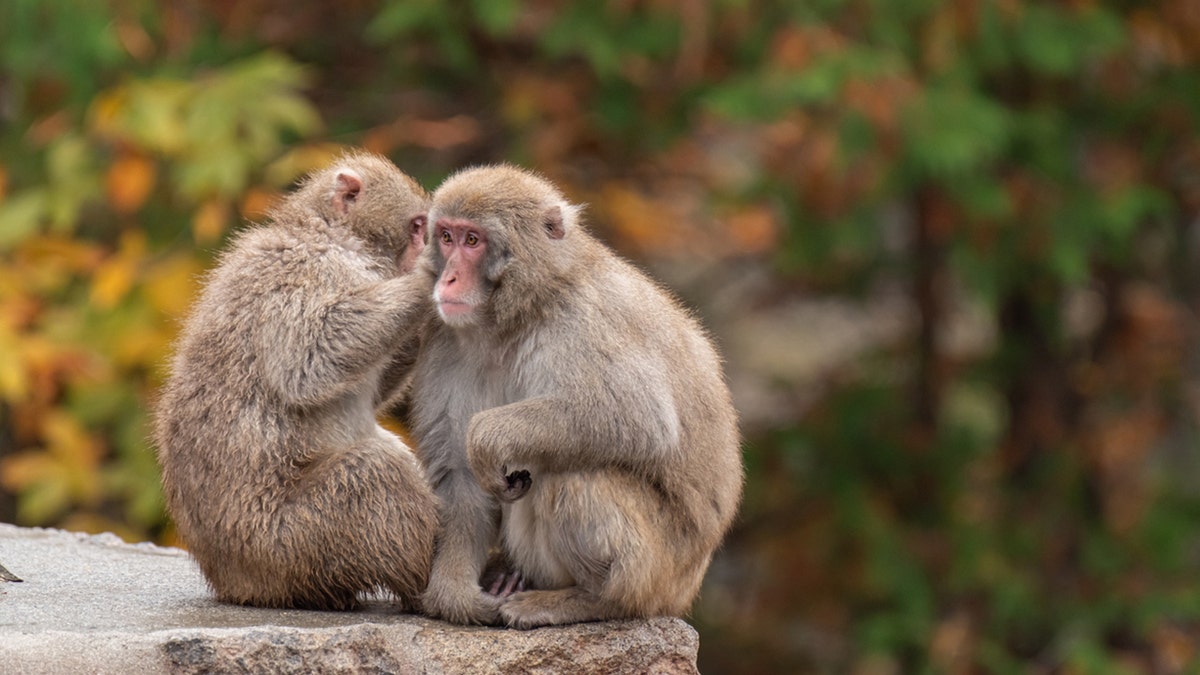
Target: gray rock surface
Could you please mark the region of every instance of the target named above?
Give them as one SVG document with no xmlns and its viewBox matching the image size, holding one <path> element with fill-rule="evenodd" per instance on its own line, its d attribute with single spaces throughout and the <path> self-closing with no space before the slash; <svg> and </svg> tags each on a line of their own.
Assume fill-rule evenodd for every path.
<svg viewBox="0 0 1200 675">
<path fill-rule="evenodd" d="M 526 631 L 490 628 L 464 628 L 412 615 L 396 614 L 386 601 L 371 602 L 361 611 L 347 613 L 256 609 L 219 604 L 213 600 L 197 568 L 184 551 L 147 544 L 128 545 L 113 535 L 94 536 L 0 524 L 0 562 L 23 582 L 0 581 L 0 673 L 129 673 L 180 672 L 315 673 L 338 672 L 406 673 L 696 673 L 697 633 L 680 619 L 594 623 Z"/>
</svg>

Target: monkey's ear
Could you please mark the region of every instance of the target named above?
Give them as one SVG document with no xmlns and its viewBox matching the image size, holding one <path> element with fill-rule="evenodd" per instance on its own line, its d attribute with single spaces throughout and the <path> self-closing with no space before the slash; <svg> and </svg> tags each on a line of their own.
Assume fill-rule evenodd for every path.
<svg viewBox="0 0 1200 675">
<path fill-rule="evenodd" d="M 565 235 L 565 228 L 562 210 L 560 205 L 554 205 L 546 210 L 543 214 L 542 221 L 542 225 L 549 238 L 557 240 L 562 239 Z"/>
<path fill-rule="evenodd" d="M 351 169 L 342 169 L 337 172 L 335 180 L 335 188 L 332 202 L 335 212 L 346 216 L 350 207 L 357 199 L 362 190 L 363 184 L 362 177 Z"/>
<path fill-rule="evenodd" d="M 421 214 L 412 218 L 409 223 L 409 228 L 410 244 L 423 245 L 427 228 L 427 214 Z"/>
</svg>

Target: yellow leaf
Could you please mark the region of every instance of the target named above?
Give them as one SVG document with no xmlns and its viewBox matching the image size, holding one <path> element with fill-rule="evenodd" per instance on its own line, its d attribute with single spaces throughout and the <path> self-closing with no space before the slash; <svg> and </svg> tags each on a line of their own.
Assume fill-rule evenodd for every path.
<svg viewBox="0 0 1200 675">
<path fill-rule="evenodd" d="M 100 453 L 96 443 L 76 419 L 63 411 L 57 409 L 47 413 L 43 418 L 41 432 L 50 454 L 66 461 L 67 465 L 82 468 L 94 468 L 98 463 Z"/>
<path fill-rule="evenodd" d="M 155 164 L 148 158 L 137 155 L 124 155 L 113 162 L 106 175 L 106 193 L 110 204 L 119 213 L 131 213 L 142 207 L 153 189 L 156 178 Z"/>
<path fill-rule="evenodd" d="M 29 393 L 29 384 L 28 373 L 22 358 L 18 337 L 5 327 L 0 325 L 0 398 L 10 403 L 14 403 L 26 398 Z"/>
<path fill-rule="evenodd" d="M 113 256 L 100 265 L 93 276 L 90 299 L 93 304 L 103 309 L 110 309 L 123 299 L 132 287 L 145 254 L 146 244 L 144 233 L 138 230 L 129 230 L 122 235 L 117 254 Z"/>
<path fill-rule="evenodd" d="M 115 363 L 121 366 L 135 367 L 149 363 L 154 363 L 167 353 L 171 336 L 164 330 L 165 326 L 151 325 L 136 325 L 129 327 L 122 332 L 120 339 L 112 348 L 111 357 Z"/>
<path fill-rule="evenodd" d="M 146 273 L 142 290 L 151 307 L 162 314 L 172 317 L 182 317 L 187 310 L 196 292 L 197 278 L 200 272 L 200 267 L 196 260 L 187 255 L 177 255 L 157 264 Z"/>
<path fill-rule="evenodd" d="M 43 270 L 49 268 L 59 268 L 72 274 L 89 273 L 96 268 L 103 258 L 103 251 L 98 245 L 68 236 L 48 234 L 26 240 L 21 249 L 21 261 L 32 270 Z"/>
<path fill-rule="evenodd" d="M 92 304 L 102 309 L 111 309 L 123 298 L 132 286 L 133 280 L 133 270 L 122 260 L 118 258 L 108 262 L 99 269 L 93 278 L 91 287 L 90 300 Z"/>
<path fill-rule="evenodd" d="M 122 87 L 101 94 L 95 98 L 90 110 L 89 115 L 92 128 L 101 136 L 111 138 L 119 135 L 121 115 L 128 104 L 128 93 L 126 88 Z"/>
<path fill-rule="evenodd" d="M 103 451 L 101 443 L 84 429 L 76 419 L 62 410 L 56 409 L 45 415 L 42 422 L 42 434 L 48 455 L 59 464 L 59 479 L 66 483 L 70 495 L 77 501 L 84 503 L 94 503 L 102 496 L 102 487 L 98 470 Z"/>
<path fill-rule="evenodd" d="M 215 242 L 225 230 L 229 219 L 228 206 L 221 200 L 213 199 L 204 203 L 193 217 L 192 226 L 195 239 L 198 244 L 210 244 Z"/>
</svg>

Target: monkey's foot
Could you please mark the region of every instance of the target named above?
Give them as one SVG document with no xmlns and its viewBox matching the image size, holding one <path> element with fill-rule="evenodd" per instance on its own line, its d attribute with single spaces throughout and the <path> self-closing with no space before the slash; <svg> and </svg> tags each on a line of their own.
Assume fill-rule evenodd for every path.
<svg viewBox="0 0 1200 675">
<path fill-rule="evenodd" d="M 500 608 L 501 617 L 508 626 L 520 629 L 530 629 L 535 627 L 619 618 L 621 614 L 614 606 L 592 594 L 577 587 L 546 591 L 533 590 L 515 593 L 508 598 Z"/>
<path fill-rule="evenodd" d="M 488 590 L 488 594 L 502 598 L 507 598 L 515 592 L 519 592 L 527 590 L 526 581 L 518 570 L 512 572 L 499 574 Z"/>
<path fill-rule="evenodd" d="M 495 625 L 500 623 L 499 608 L 504 599 L 485 592 L 477 586 L 472 589 L 466 589 L 462 592 L 440 592 L 431 585 L 422 596 L 421 603 L 427 615 L 453 623 L 463 625 Z"/>
</svg>

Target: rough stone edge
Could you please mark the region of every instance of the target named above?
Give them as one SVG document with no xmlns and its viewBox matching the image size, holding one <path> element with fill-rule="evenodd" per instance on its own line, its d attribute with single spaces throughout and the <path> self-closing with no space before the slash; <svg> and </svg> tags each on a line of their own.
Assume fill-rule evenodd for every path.
<svg viewBox="0 0 1200 675">
<path fill-rule="evenodd" d="M 348 672 L 463 673 L 576 672 L 694 674 L 699 639 L 694 629 L 681 619 L 599 623 L 548 629 L 560 633 L 552 638 L 534 631 L 458 627 L 418 618 L 410 622 L 387 624 L 364 623 L 338 627 L 298 628 L 265 625 L 251 628 L 173 629 L 142 634 L 119 632 L 53 632 L 7 635 L 0 645 L 0 671 L 37 675 L 84 671 L 98 675 L 140 673 L 262 672 L 264 666 L 274 673 Z M 600 648 L 587 660 L 575 660 L 588 654 L 584 647 Z M 678 643 L 683 650 L 667 648 Z"/>
</svg>

